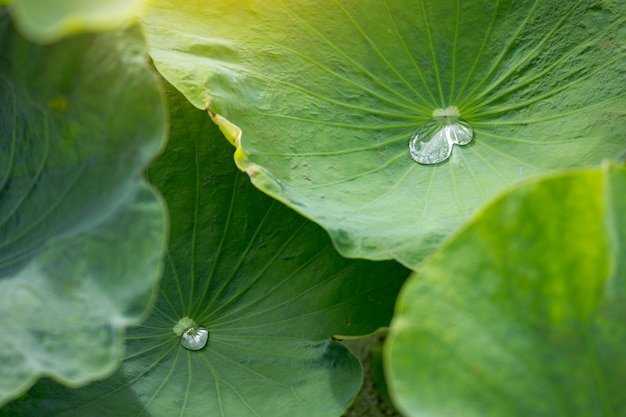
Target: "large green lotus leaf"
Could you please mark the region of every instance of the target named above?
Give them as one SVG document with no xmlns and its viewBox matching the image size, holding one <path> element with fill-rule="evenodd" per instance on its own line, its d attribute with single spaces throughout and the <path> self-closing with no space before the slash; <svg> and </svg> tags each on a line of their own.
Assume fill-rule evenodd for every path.
<svg viewBox="0 0 626 417">
<path fill-rule="evenodd" d="M 499 198 L 476 216 L 463 230 L 427 259 L 407 283 L 400 295 L 385 352 L 386 368 L 394 400 L 405 416 L 496 416 L 500 417 L 543 416 L 581 417 L 626 415 L 626 283 L 624 247 L 625 240 L 626 169 L 606 163 L 602 170 L 580 170 L 526 183 Z"/>
<path fill-rule="evenodd" d="M 109 379 L 78 390 L 71 390 L 50 384 L 39 384 L 30 397 L 7 411 L 35 416 L 238 416 L 294 417 L 339 416 L 357 392 L 361 381 L 361 368 L 357 359 L 342 345 L 328 338 L 334 334 L 355 335 L 373 332 L 377 327 L 388 325 L 397 293 L 409 271 L 397 263 L 348 260 L 338 255 L 325 232 L 313 223 L 254 189 L 245 174 L 238 172 L 230 156 L 232 150 L 206 113 L 191 106 L 181 95 L 171 97 L 171 135 L 167 150 L 149 169 L 148 177 L 165 195 L 171 214 L 171 237 L 165 270 L 156 307 L 143 325 L 128 330 L 127 356 L 118 373 Z M 201 350 L 191 351 L 183 347 L 172 328 L 185 316 L 208 329 L 208 344 Z"/>
<path fill-rule="evenodd" d="M 626 150 L 626 84 L 623 77 L 626 64 L 626 3 L 620 0 L 475 0 L 425 0 L 410 2 L 402 0 L 228 0 L 219 2 L 158 0 L 142 20 L 157 69 L 200 109 L 207 105 L 243 130 L 242 138 L 230 137 L 238 149 L 235 160 L 259 188 L 327 228 L 339 252 L 350 257 L 395 258 L 412 267 L 497 192 L 525 177 L 565 167 L 581 166 L 622 155 Z M 455 146 L 449 159 L 434 165 L 419 165 L 411 159 L 408 143 L 414 131 L 438 109 L 456 106 L 475 131 L 470 145 Z"/>
<path fill-rule="evenodd" d="M 137 20 L 137 15 L 145 9 L 149 0 L 100 0 L 96 1 L 74 0 L 6 0 L 5 2 L 10 4 L 9 9 L 23 35 L 34 41 L 41 42 L 52 42 L 66 36 L 85 31 L 101 31 L 124 28 Z"/>
<path fill-rule="evenodd" d="M 47 47 L 33 46 L 14 32 L 4 11 L 0 11 L 0 202 L 0 405 L 22 393 L 40 376 L 49 376 L 71 385 L 82 384 L 111 373 L 121 361 L 124 328 L 141 320 L 152 301 L 165 247 L 165 206 L 140 176 L 142 171 L 159 150 L 165 137 L 165 115 L 158 83 L 147 62 L 145 48 L 136 31 L 114 32 L 99 36 L 81 36 Z"/>
</svg>

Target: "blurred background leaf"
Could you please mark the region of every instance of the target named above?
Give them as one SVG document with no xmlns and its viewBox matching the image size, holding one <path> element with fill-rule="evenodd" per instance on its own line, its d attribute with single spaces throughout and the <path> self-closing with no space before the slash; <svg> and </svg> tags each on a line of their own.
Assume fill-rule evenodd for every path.
<svg viewBox="0 0 626 417">
<path fill-rule="evenodd" d="M 626 169 L 606 162 L 602 169 L 573 171 L 525 183 L 503 195 L 475 216 L 467 226 L 424 262 L 401 291 L 385 351 L 386 368 L 392 396 L 405 416 L 496 416 L 500 417 L 545 416 L 626 416 L 626 399 L 623 388 L 626 383 L 626 310 L 625 237 Z"/>
<path fill-rule="evenodd" d="M 5 10 L 0 10 L 0 105 L 0 228 L 0 405 L 17 396 L 44 375 L 74 386 L 108 375 L 118 366 L 122 356 L 124 328 L 141 320 L 149 308 L 161 270 L 161 258 L 166 245 L 165 207 L 154 191 L 141 177 L 141 172 L 164 144 L 166 124 L 162 98 L 155 75 L 149 67 L 143 41 L 136 30 L 76 37 L 47 47 L 34 46 L 14 32 Z"/>
<path fill-rule="evenodd" d="M 48 43 L 56 41 L 64 37 L 82 32 L 104 31 L 125 28 L 137 21 L 138 14 L 145 10 L 150 0 L 101 0 L 95 1 L 73 0 L 50 0 L 46 1 L 34 0 L 12 0 L 4 2 L 10 3 L 9 8 L 17 26 L 23 36 L 35 42 Z"/>
</svg>

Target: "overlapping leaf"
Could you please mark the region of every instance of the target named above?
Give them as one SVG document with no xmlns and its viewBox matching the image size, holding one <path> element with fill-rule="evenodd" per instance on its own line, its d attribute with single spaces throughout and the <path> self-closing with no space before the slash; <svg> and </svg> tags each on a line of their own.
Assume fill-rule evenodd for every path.
<svg viewBox="0 0 626 417">
<path fill-rule="evenodd" d="M 137 14 L 145 9 L 148 0 L 101 0 L 95 1 L 73 0 L 53 0 L 49 1 L 29 0 L 6 0 L 10 4 L 9 9 L 16 20 L 16 24 L 24 36 L 34 41 L 41 42 L 50 42 L 58 40 L 62 37 L 80 32 L 119 29 L 129 25 L 137 20 Z"/>
<path fill-rule="evenodd" d="M 155 75 L 148 66 L 143 42 L 135 31 L 110 33 L 102 36 L 82 36 L 47 47 L 34 46 L 18 36 L 10 26 L 6 12 L 1 10 L 0 19 L 0 194 L 0 405 L 17 396 L 44 374 L 71 385 L 79 385 L 111 373 L 121 360 L 124 328 L 141 320 L 153 297 L 155 285 L 159 276 L 166 235 L 164 207 L 139 174 L 162 146 L 165 133 L 164 109 Z"/>
<path fill-rule="evenodd" d="M 595 0 L 568 1 L 554 0 L 424 0 L 408 3 L 402 0 L 287 0 L 229 0 L 220 2 L 159 0 L 143 20 L 157 68 L 200 109 L 208 104 L 244 131 L 238 146 L 237 165 L 248 172 L 256 186 L 326 227 L 340 252 L 350 257 L 395 258 L 411 267 L 499 190 L 523 178 L 559 168 L 598 163 L 603 158 L 624 155 L 626 85 L 623 81 L 626 45 L 624 2 Z M 437 109 L 457 105 L 462 117 L 472 125 L 475 135 L 472 144 L 455 148 L 450 159 L 432 166 L 419 165 L 410 158 L 408 144 L 413 131 Z"/>
<path fill-rule="evenodd" d="M 500 417 L 543 416 L 623 416 L 626 409 L 626 399 L 623 388 L 626 383 L 626 283 L 624 247 L 625 237 L 626 169 L 605 163 L 603 170 L 577 171 L 527 183 L 501 197 L 474 218 L 467 227 L 425 261 L 401 292 L 386 347 L 385 356 L 391 392 L 405 416 L 496 416 Z"/>
<path fill-rule="evenodd" d="M 231 159 L 232 149 L 205 112 L 196 110 L 180 95 L 171 100 L 171 139 L 166 151 L 149 170 L 149 179 L 160 188 L 168 202 L 171 215 L 171 238 L 166 268 L 156 308 L 144 324 L 129 330 L 127 356 L 118 373 L 110 379 L 75 392 L 42 383 L 29 397 L 10 411 L 41 417 L 50 415 L 73 416 L 239 416 L 295 417 L 338 416 L 349 403 L 360 386 L 361 371 L 359 363 L 345 347 L 329 339 L 331 334 L 364 334 L 388 323 L 397 292 L 408 272 L 398 264 L 346 260 L 338 255 L 322 229 L 254 189 L 245 174 L 238 172 Z M 201 351 L 190 351 L 181 346 L 173 328 L 185 316 L 209 330 L 208 344 Z"/>
</svg>

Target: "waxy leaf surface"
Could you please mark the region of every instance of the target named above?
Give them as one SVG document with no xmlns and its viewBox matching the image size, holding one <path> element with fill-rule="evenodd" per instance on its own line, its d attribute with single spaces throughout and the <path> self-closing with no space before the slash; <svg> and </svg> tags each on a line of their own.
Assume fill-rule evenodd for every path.
<svg viewBox="0 0 626 417">
<path fill-rule="evenodd" d="M 626 82 L 626 3 L 620 0 L 419 0 L 229 0 L 213 3 L 202 0 L 157 0 L 142 21 L 157 69 L 199 109 L 208 105 L 243 130 L 241 138 L 230 137 L 237 147 L 236 162 L 260 189 L 319 223 L 329 232 L 338 250 L 346 256 L 376 259 L 395 258 L 412 267 L 500 190 L 526 177 L 567 167 L 597 164 L 604 158 L 620 158 L 626 151 Z M 436 110 L 455 106 L 474 130 L 474 139 L 466 146 L 455 146 L 449 158 L 428 167 L 414 162 L 409 153 L 409 138 Z"/>
</svg>

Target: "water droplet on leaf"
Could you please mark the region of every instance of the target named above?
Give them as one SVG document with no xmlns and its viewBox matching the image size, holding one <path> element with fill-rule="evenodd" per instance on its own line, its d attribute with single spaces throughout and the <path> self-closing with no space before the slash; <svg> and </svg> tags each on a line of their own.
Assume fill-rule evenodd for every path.
<svg viewBox="0 0 626 417">
<path fill-rule="evenodd" d="M 180 337 L 180 342 L 182 346 L 190 350 L 200 350 L 207 344 L 208 338 L 208 330 L 202 326 L 198 326 L 193 320 L 188 317 L 182 317 L 172 329 L 175 334 Z"/>
<path fill-rule="evenodd" d="M 427 121 L 416 130 L 411 139 L 409 145 L 411 156 L 417 162 L 423 164 L 433 164 L 441 162 L 449 158 L 454 144 L 463 145 L 470 143 L 473 136 L 473 130 L 469 123 L 459 117 L 459 111 L 455 106 L 451 106 L 445 109 L 437 109 L 432 113 L 433 118 Z"/>
<path fill-rule="evenodd" d="M 207 343 L 208 339 L 208 331 L 206 328 L 199 326 L 195 326 L 186 329 L 181 336 L 180 342 L 182 346 L 190 350 L 199 350 L 203 348 Z"/>
</svg>

